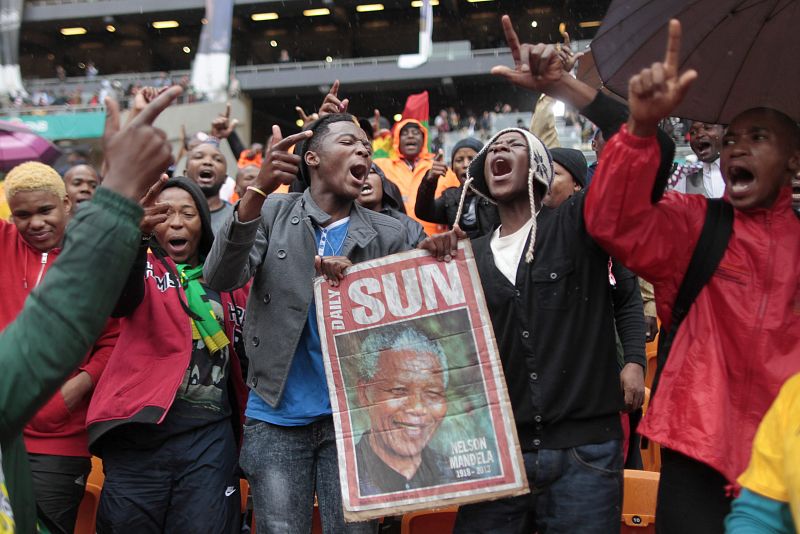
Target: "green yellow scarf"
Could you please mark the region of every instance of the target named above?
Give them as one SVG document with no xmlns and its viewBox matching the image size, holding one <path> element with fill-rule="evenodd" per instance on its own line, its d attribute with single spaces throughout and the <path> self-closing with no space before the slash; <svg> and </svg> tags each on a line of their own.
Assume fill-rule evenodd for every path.
<svg viewBox="0 0 800 534">
<path fill-rule="evenodd" d="M 185 291 L 188 307 L 198 319 L 192 319 L 192 335 L 194 340 L 202 339 L 208 350 L 212 354 L 222 349 L 230 343 L 219 323 L 210 303 L 208 297 L 199 280 L 202 276 L 203 265 L 192 267 L 186 264 L 178 264 L 177 268 L 182 286 Z"/>
</svg>

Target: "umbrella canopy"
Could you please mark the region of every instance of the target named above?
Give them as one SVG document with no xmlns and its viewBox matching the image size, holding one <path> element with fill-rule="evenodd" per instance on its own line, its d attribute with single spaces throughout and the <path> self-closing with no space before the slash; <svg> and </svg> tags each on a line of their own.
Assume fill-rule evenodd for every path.
<svg viewBox="0 0 800 534">
<path fill-rule="evenodd" d="M 800 1 L 794 0 L 614 0 L 591 46 L 597 67 L 606 87 L 621 96 L 627 96 L 628 79 L 642 69 L 663 58 L 669 20 L 674 17 L 682 23 L 682 45 L 679 71 L 694 67 L 700 75 L 676 111 L 674 115 L 705 122 L 728 124 L 735 115 L 749 108 L 763 106 L 775 108 L 798 120 L 800 116 L 800 61 L 796 58 L 800 47 Z"/>
<path fill-rule="evenodd" d="M 55 161 L 61 154 L 60 150 L 49 141 L 34 133 L 24 126 L 6 121 L 0 121 L 0 170 L 7 172 L 17 165 L 27 161 L 38 161 L 49 164 Z"/>
</svg>

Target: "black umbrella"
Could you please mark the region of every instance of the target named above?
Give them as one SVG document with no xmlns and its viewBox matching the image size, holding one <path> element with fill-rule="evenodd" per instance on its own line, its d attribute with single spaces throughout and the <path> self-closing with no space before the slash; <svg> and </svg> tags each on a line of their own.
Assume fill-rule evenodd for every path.
<svg viewBox="0 0 800 534">
<path fill-rule="evenodd" d="M 679 72 L 693 67 L 700 74 L 683 101 L 675 111 L 676 116 L 714 123 L 727 124 L 738 113 L 752 107 L 765 106 L 781 110 L 796 120 L 800 119 L 800 61 L 797 56 L 800 51 L 800 0 L 613 0 L 591 47 L 597 68 L 606 87 L 620 96 L 627 96 L 628 79 L 643 68 L 662 60 L 669 19 L 676 18 L 682 23 L 682 38 Z"/>
</svg>

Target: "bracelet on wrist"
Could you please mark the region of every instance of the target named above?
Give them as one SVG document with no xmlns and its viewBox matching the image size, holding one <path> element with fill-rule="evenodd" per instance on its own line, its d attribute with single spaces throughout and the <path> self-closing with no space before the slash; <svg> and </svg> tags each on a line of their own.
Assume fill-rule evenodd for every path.
<svg viewBox="0 0 800 534">
<path fill-rule="evenodd" d="M 250 186 L 246 187 L 247 192 L 248 191 L 252 191 L 260 195 L 264 198 L 267 198 L 267 194 L 261 189 L 257 187 L 253 186 Z"/>
</svg>

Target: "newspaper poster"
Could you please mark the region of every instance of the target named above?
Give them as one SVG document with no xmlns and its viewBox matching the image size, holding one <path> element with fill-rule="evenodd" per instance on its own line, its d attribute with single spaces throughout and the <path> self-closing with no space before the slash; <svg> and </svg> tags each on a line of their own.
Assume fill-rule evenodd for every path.
<svg viewBox="0 0 800 534">
<path fill-rule="evenodd" d="M 318 277 L 315 284 L 318 324 L 334 419 L 345 520 L 358 521 L 417 510 L 456 505 L 528 493 L 528 485 L 502 368 L 470 243 L 462 240 L 456 260 L 441 263 L 423 251 L 411 251 L 352 266 L 337 288 Z"/>
</svg>

